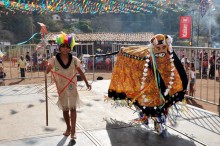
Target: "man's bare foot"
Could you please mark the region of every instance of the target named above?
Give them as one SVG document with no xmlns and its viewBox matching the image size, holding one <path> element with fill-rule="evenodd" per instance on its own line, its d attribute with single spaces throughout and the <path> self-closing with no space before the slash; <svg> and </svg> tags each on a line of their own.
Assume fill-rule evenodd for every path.
<svg viewBox="0 0 220 146">
<path fill-rule="evenodd" d="M 71 132 L 71 139 L 76 139 L 76 135 L 75 132 Z"/>
<path fill-rule="evenodd" d="M 71 133 L 71 128 L 67 128 L 67 130 L 62 134 L 65 136 L 69 136 Z"/>
</svg>

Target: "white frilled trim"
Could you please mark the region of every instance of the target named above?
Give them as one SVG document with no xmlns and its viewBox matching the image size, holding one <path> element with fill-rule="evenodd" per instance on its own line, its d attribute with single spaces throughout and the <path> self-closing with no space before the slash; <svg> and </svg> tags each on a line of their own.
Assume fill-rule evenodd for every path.
<svg viewBox="0 0 220 146">
<path fill-rule="evenodd" d="M 172 44 L 171 44 L 173 40 L 168 34 L 167 36 L 168 38 L 164 40 L 163 39 L 163 43 L 165 46 L 166 44 L 169 49 L 168 51 L 170 52 L 170 63 L 171 67 L 170 74 L 170 80 L 164 93 L 163 92 L 164 96 L 167 96 L 168 95 L 171 88 L 172 88 L 174 77 L 175 74 L 174 73 L 175 70 L 174 63 L 173 53 Z M 145 61 L 147 62 L 144 65 L 143 73 L 143 77 L 140 79 L 142 79 L 141 84 L 140 90 L 143 90 L 145 86 L 146 80 L 145 82 L 146 78 L 147 74 L 148 76 L 148 70 L 150 59 L 150 53 L 148 56 L 147 54 Z M 152 43 L 148 45 L 148 46 L 151 51 L 151 55 L 152 53 L 153 54 L 152 50 L 154 49 L 154 46 L 158 44 L 158 40 L 155 38 Z M 142 97 L 144 103 L 145 103 L 149 102 L 147 98 L 145 97 L 148 95 L 143 94 Z M 146 107 L 144 106 L 143 108 L 145 109 Z"/>
<path fill-rule="evenodd" d="M 167 35 L 168 38 L 166 40 L 168 45 L 171 45 L 173 41 L 173 38 L 169 35 Z"/>
<path fill-rule="evenodd" d="M 170 90 L 172 87 L 175 74 L 174 73 L 175 69 L 174 64 L 173 53 L 174 52 L 170 50 L 170 61 L 171 65 L 170 76 L 170 80 L 166 90 L 165 89 L 164 96 L 167 96 L 168 95 Z"/>
<path fill-rule="evenodd" d="M 152 43 L 155 45 L 159 44 L 158 43 L 158 40 L 155 38 Z"/>
<path fill-rule="evenodd" d="M 148 69 L 150 60 L 150 55 L 147 55 L 145 60 L 146 62 L 144 65 L 143 73 L 143 77 L 140 79 L 142 79 L 141 84 L 140 90 L 144 89 L 146 77 L 148 75 L 147 71 L 148 73 Z M 144 103 L 148 102 L 148 98 L 147 100 L 145 93 L 143 96 L 142 94 L 143 101 Z"/>
<path fill-rule="evenodd" d="M 168 45 L 171 52 L 174 50 L 172 50 L 172 46 L 173 38 L 169 35 L 165 35 L 168 37 L 162 41 L 164 45 Z M 154 38 L 153 42 L 149 45 L 149 48 L 154 48 L 154 45 L 158 45 L 158 42 L 157 38 Z"/>
<path fill-rule="evenodd" d="M 175 74 L 174 75 L 175 68 L 173 54 L 172 44 L 173 40 L 171 36 L 167 35 L 168 38 L 165 40 L 163 40 L 163 44 L 168 46 L 170 54 L 170 63 L 171 67 L 170 74 L 170 79 L 169 84 L 168 84 L 166 89 L 164 93 L 164 96 L 167 96 L 168 95 L 170 90 L 172 87 Z M 149 66 L 148 64 L 150 60 L 149 57 L 150 59 L 150 55 L 146 57 L 146 64 L 144 65 L 145 67 L 143 72 L 143 76 L 142 81 L 141 83 L 145 81 L 146 79 L 148 67 Z M 156 37 L 152 43 L 148 45 L 149 49 L 152 50 L 154 49 L 154 45 L 157 45 L 158 43 L 158 39 L 157 41 Z M 141 85 L 141 91 L 144 87 L 144 84 Z"/>
<path fill-rule="evenodd" d="M 162 41 L 164 45 L 171 45 L 173 41 L 173 38 L 169 35 L 165 35 L 167 36 L 166 40 L 165 37 L 163 41 Z M 151 43 L 154 45 L 158 45 L 158 41 L 157 38 L 154 38 L 153 42 Z"/>
</svg>

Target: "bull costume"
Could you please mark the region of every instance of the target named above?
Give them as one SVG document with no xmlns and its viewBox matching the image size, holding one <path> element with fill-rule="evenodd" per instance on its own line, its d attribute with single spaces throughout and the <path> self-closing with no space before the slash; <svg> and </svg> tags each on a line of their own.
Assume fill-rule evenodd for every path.
<svg viewBox="0 0 220 146">
<path fill-rule="evenodd" d="M 149 45 L 145 46 L 138 46 L 122 47 L 118 54 L 116 63 L 115 64 L 107 96 L 115 100 L 125 100 L 130 106 L 133 105 L 140 111 L 140 115 L 144 115 L 148 117 L 154 117 L 155 123 L 156 123 L 155 128 L 160 135 L 163 131 L 162 123 L 166 121 L 165 120 L 168 113 L 168 109 L 177 102 L 183 100 L 186 90 L 188 81 L 186 73 L 179 59 L 175 53 L 172 48 L 172 38 L 168 35 L 156 34 L 151 40 Z"/>
</svg>

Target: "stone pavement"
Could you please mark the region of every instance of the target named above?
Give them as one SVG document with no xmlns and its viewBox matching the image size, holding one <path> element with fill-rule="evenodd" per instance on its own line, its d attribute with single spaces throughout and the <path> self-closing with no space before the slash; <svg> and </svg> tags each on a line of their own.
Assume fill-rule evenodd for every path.
<svg viewBox="0 0 220 146">
<path fill-rule="evenodd" d="M 166 135 L 160 136 L 153 130 L 153 123 L 150 122 L 149 126 L 139 125 L 132 125 L 131 121 L 139 116 L 133 110 L 126 107 L 119 107 L 115 108 L 110 102 L 104 102 L 104 95 L 107 95 L 107 91 L 109 84 L 109 80 L 92 81 L 92 90 L 88 91 L 84 86 L 84 83 L 78 82 L 78 89 L 82 103 L 81 107 L 77 109 L 77 139 L 73 140 L 62 135 L 65 129 L 65 124 L 62 115 L 62 111 L 56 106 L 57 94 L 54 84 L 48 84 L 48 112 L 48 126 L 46 126 L 46 114 L 44 85 L 37 85 L 33 84 L 29 85 L 1 86 L 0 89 L 0 146 L 61 146 L 65 145 L 88 146 L 164 146 L 170 145 L 175 146 L 198 146 L 203 145 L 216 146 L 220 144 L 220 117 L 210 112 L 187 105 L 188 106 L 178 106 L 182 109 L 177 119 L 177 124 L 174 128 L 168 124 Z"/>
</svg>

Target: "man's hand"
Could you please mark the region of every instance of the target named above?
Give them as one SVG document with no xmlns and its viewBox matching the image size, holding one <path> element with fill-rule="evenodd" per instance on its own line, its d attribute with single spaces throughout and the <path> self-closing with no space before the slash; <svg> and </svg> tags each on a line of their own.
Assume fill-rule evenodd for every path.
<svg viewBox="0 0 220 146">
<path fill-rule="evenodd" d="M 86 85 L 89 91 L 90 90 L 92 89 L 91 85 L 87 83 Z"/>
</svg>

